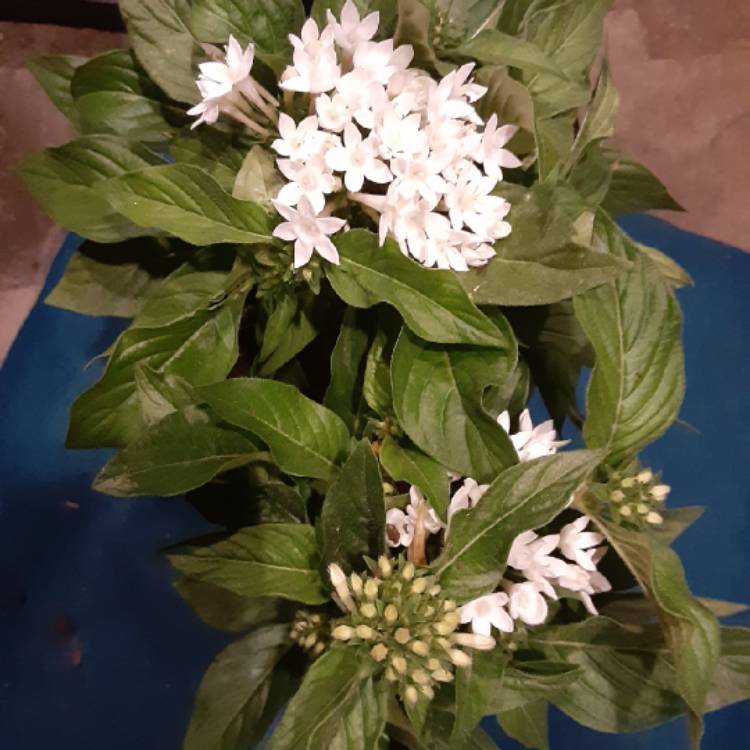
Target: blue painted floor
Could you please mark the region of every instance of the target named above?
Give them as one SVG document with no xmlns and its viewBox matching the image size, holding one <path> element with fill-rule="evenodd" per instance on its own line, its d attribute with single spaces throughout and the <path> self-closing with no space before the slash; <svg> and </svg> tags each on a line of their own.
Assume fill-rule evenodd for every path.
<svg viewBox="0 0 750 750">
<path fill-rule="evenodd" d="M 212 528 L 182 500 L 117 500 L 93 493 L 88 486 L 107 452 L 73 452 L 64 450 L 68 408 L 76 395 L 99 377 L 101 364 L 83 371 L 83 364 L 105 349 L 123 324 L 119 321 L 84 317 L 36 304 L 0 374 L 0 750 L 178 750 L 190 712 L 193 695 L 204 669 L 230 638 L 203 625 L 171 589 L 172 574 L 157 552 L 166 545 Z M 747 333 L 750 327 L 750 255 L 680 231 L 648 217 L 631 217 L 622 223 L 639 241 L 664 249 L 693 275 L 697 287 L 679 292 L 685 313 L 688 394 L 680 417 L 695 429 L 676 426 L 646 453 L 646 461 L 664 470 L 665 480 L 673 486 L 672 504 L 709 506 L 704 518 L 677 543 L 696 593 L 750 603 L 750 471 L 746 454 L 750 439 L 750 357 Z M 614 738 L 585 730 L 555 713 L 551 722 L 554 750 L 687 749 L 685 730 L 680 721 L 647 733 Z M 708 717 L 705 749 L 741 748 L 750 720 L 750 703 Z M 45 295 L 60 276 L 76 242 L 70 238 L 52 267 Z M 503 750 L 519 748 L 512 740 L 498 739 Z M 749 616 L 740 614 L 732 622 L 750 626 Z"/>
</svg>

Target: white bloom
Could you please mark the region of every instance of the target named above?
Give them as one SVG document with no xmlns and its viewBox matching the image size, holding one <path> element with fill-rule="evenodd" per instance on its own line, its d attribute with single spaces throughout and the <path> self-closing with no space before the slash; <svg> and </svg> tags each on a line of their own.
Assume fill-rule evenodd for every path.
<svg viewBox="0 0 750 750">
<path fill-rule="evenodd" d="M 564 588 L 577 593 L 589 613 L 593 615 L 599 614 L 591 597 L 595 594 L 611 590 L 611 585 L 604 575 L 597 571 L 587 571 L 577 565 L 568 565 L 564 572 L 557 580 L 557 584 Z M 607 548 L 600 548 L 605 554 Z"/>
<path fill-rule="evenodd" d="M 512 632 L 514 628 L 513 621 L 504 607 L 508 602 L 508 595 L 502 592 L 496 592 L 473 600 L 462 606 L 459 611 L 461 624 L 471 623 L 472 630 L 475 634 L 490 636 L 492 627 L 502 632 Z"/>
<path fill-rule="evenodd" d="M 364 140 L 358 128 L 352 123 L 347 123 L 344 132 L 343 145 L 330 149 L 326 155 L 326 163 L 333 169 L 345 173 L 344 182 L 348 190 L 356 192 L 362 189 L 365 178 L 377 183 L 387 183 L 392 177 L 391 172 L 383 161 L 378 158 L 377 142 L 373 135 Z"/>
<path fill-rule="evenodd" d="M 330 91 L 336 84 L 341 74 L 340 67 L 333 44 L 334 30 L 330 25 L 320 32 L 314 19 L 310 18 L 303 25 L 300 37 L 290 34 L 289 39 L 294 48 L 292 68 L 285 73 L 279 87 L 292 91 L 315 93 Z"/>
<path fill-rule="evenodd" d="M 316 213 L 322 211 L 325 204 L 325 194 L 333 192 L 336 188 L 336 179 L 330 172 L 322 157 L 316 157 L 305 162 L 286 159 L 278 159 L 277 164 L 279 169 L 284 176 L 290 180 L 280 191 L 277 197 L 278 201 L 290 206 L 296 205 L 303 196 L 307 199 Z"/>
<path fill-rule="evenodd" d="M 279 114 L 278 128 L 281 138 L 275 140 L 272 144 L 272 148 L 282 156 L 295 160 L 304 160 L 319 154 L 324 143 L 324 136 L 318 128 L 318 119 L 315 115 L 307 117 L 297 125 L 289 115 L 283 113 Z"/>
<path fill-rule="evenodd" d="M 221 110 L 219 99 L 214 99 L 206 98 L 187 111 L 187 115 L 199 117 L 191 124 L 191 129 L 195 129 L 204 122 L 208 124 L 214 124 L 218 119 Z"/>
<path fill-rule="evenodd" d="M 396 179 L 396 186 L 401 196 L 408 199 L 412 198 L 418 194 L 432 205 L 436 205 L 440 195 L 448 192 L 449 186 L 445 179 L 440 175 L 442 164 L 425 153 L 413 155 L 407 158 L 403 157 L 395 158 L 391 161 L 391 168 Z"/>
<path fill-rule="evenodd" d="M 397 547 L 401 546 L 406 547 L 410 546 L 413 540 L 414 532 L 414 526 L 411 518 L 402 510 L 398 508 L 391 508 L 386 513 L 386 538 L 387 544 L 391 547 Z"/>
<path fill-rule="evenodd" d="M 449 504 L 447 514 L 449 522 L 454 514 L 462 510 L 474 508 L 489 487 L 488 484 L 479 485 L 473 478 L 465 478 L 461 487 L 455 492 Z"/>
<path fill-rule="evenodd" d="M 409 45 L 404 45 L 395 50 L 393 38 L 379 42 L 373 42 L 369 41 L 360 43 L 355 49 L 353 58 L 354 68 L 365 73 L 372 80 L 384 85 L 388 83 L 391 77 L 397 72 L 407 68 L 413 57 L 413 48 Z"/>
<path fill-rule="evenodd" d="M 534 428 L 529 411 L 525 409 L 519 417 L 519 431 L 510 435 L 510 414 L 506 411 L 500 414 L 497 420 L 498 424 L 508 433 L 521 462 L 529 461 L 541 457 L 554 454 L 559 448 L 568 444 L 570 440 L 557 441 L 553 421 L 548 420 Z"/>
<path fill-rule="evenodd" d="M 375 125 L 376 113 L 382 109 L 387 104 L 387 95 L 384 87 L 379 83 L 371 80 L 366 71 L 356 69 L 341 77 L 336 84 L 336 88 L 351 113 L 351 117 L 364 128 L 373 129 Z"/>
<path fill-rule="evenodd" d="M 517 132 L 518 127 L 514 125 L 504 125 L 498 128 L 498 117 L 494 113 L 486 123 L 477 160 L 482 164 L 487 175 L 498 180 L 503 180 L 502 168 L 518 168 L 523 163 L 510 151 L 503 148 Z"/>
<path fill-rule="evenodd" d="M 229 41 L 225 48 L 226 53 L 225 62 L 213 61 L 203 63 L 199 65 L 201 83 L 203 84 L 202 93 L 210 98 L 218 98 L 227 94 L 237 85 L 249 77 L 254 59 L 254 46 L 251 42 L 244 51 L 234 36 L 230 36 Z"/>
<path fill-rule="evenodd" d="M 332 97 L 325 93 L 319 95 L 316 99 L 315 103 L 320 125 L 326 129 L 337 133 L 343 131 L 345 126 L 352 120 L 352 114 L 346 97 L 339 93 L 333 95 Z"/>
<path fill-rule="evenodd" d="M 335 38 L 336 43 L 344 50 L 351 51 L 358 45 L 371 39 L 377 31 L 379 23 L 379 12 L 372 12 L 362 20 L 356 6 L 352 0 L 347 0 L 342 9 L 340 23 L 335 17 L 331 11 L 327 9 L 327 17 Z"/>
<path fill-rule="evenodd" d="M 525 623 L 532 626 L 541 624 L 546 620 L 548 613 L 548 605 L 546 599 L 542 596 L 534 582 L 528 582 L 509 584 L 506 589 L 509 599 L 508 605 L 510 614 L 513 619 L 520 619 Z"/>
<path fill-rule="evenodd" d="M 427 146 L 427 135 L 421 127 L 421 117 L 417 112 L 404 117 L 391 108 L 384 108 L 378 112 L 376 130 L 380 143 L 380 151 L 382 156 L 387 159 L 402 157 L 408 157 L 413 154 L 425 152 Z"/>
<path fill-rule="evenodd" d="M 490 239 L 490 228 L 496 224 L 498 215 L 506 216 L 510 209 L 509 203 L 501 197 L 490 195 L 496 184 L 496 180 L 485 176 L 475 168 L 470 168 L 461 172 L 456 183 L 445 195 L 445 202 L 453 227 L 457 230 L 461 229 L 464 224 L 483 238 Z"/>
<path fill-rule="evenodd" d="M 317 216 L 312 206 L 307 198 L 303 196 L 299 199 L 297 211 L 277 199 L 272 201 L 275 208 L 287 221 L 279 224 L 274 230 L 273 235 L 285 241 L 295 241 L 294 252 L 294 267 L 298 268 L 308 263 L 314 251 L 327 260 L 338 265 L 339 261 L 338 252 L 328 236 L 340 230 L 346 223 L 343 219 Z"/>
<path fill-rule="evenodd" d="M 577 563 L 580 567 L 587 571 L 595 571 L 596 567 L 593 557 L 594 552 L 593 548 L 602 543 L 605 538 L 601 533 L 584 531 L 591 519 L 584 515 L 563 527 L 560 533 L 560 550 L 566 558 Z"/>
</svg>

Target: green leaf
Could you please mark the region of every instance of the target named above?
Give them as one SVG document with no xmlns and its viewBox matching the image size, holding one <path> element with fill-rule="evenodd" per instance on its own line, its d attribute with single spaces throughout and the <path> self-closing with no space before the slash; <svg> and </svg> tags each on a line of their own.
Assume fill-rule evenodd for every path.
<svg viewBox="0 0 750 750">
<path fill-rule="evenodd" d="M 324 501 L 319 523 L 321 556 L 324 564 L 337 563 L 347 571 L 364 569 L 364 557 L 376 558 L 385 551 L 385 507 L 382 483 L 378 464 L 368 440 L 361 440 L 329 488 Z"/>
<path fill-rule="evenodd" d="M 103 195 L 102 185 L 109 179 L 159 162 L 158 157 L 141 145 L 117 137 L 104 135 L 81 137 L 57 148 L 48 149 L 28 157 L 21 164 L 21 176 L 27 188 L 56 222 L 71 231 L 96 242 L 111 243 L 145 234 L 143 230 L 112 209 Z"/>
<path fill-rule="evenodd" d="M 77 399 L 73 405 L 66 445 L 71 448 L 121 447 L 136 439 L 145 426 L 139 409 L 135 373 L 137 366 L 149 366 L 162 376 L 177 375 L 192 385 L 202 385 L 220 380 L 229 373 L 238 356 L 237 334 L 245 295 L 235 295 L 218 309 L 201 311 L 190 317 L 163 328 L 130 328 L 117 340 L 101 380 Z"/>
<path fill-rule="evenodd" d="M 534 130 L 537 147 L 537 168 L 539 179 L 542 183 L 555 184 L 561 177 L 562 166 L 567 159 L 573 147 L 574 139 L 575 113 L 564 113 L 554 117 L 545 117 L 540 113 L 544 111 L 535 98 L 535 112 L 536 116 Z M 579 97 L 575 106 L 579 107 L 587 102 L 588 97 Z"/>
<path fill-rule="evenodd" d="M 199 539 L 170 548 L 167 555 L 171 564 L 184 575 L 228 590 L 243 597 L 264 597 L 275 596 L 309 604 L 322 604 L 327 600 L 318 571 L 319 562 L 313 526 L 292 522 L 291 524 L 266 524 L 243 528 L 225 539 L 214 543 L 203 543 Z"/>
<path fill-rule="evenodd" d="M 635 632 L 603 617 L 596 617 L 575 624 L 541 628 L 530 634 L 530 646 L 543 652 L 547 658 L 574 664 L 581 669 L 577 680 L 549 698 L 551 702 L 579 723 L 599 731 L 617 733 L 642 730 L 664 722 L 684 712 L 686 706 L 673 691 L 674 677 L 667 650 L 656 627 Z"/>
<path fill-rule="evenodd" d="M 206 172 L 218 182 L 225 192 L 231 193 L 234 188 L 238 173 L 241 169 L 249 147 L 241 137 L 234 133 L 225 133 L 214 128 L 201 128 L 196 130 L 189 130 L 176 136 L 170 145 L 170 152 L 178 163 L 186 163 L 199 168 Z"/>
<path fill-rule="evenodd" d="M 245 746 L 249 741 L 262 739 L 258 734 L 258 724 L 264 712 L 268 698 L 274 669 L 289 647 L 289 625 L 284 624 L 269 626 L 248 635 L 232 644 L 218 655 L 205 674 L 197 693 L 192 717 L 183 746 L 185 750 L 230 750 Z"/>
<path fill-rule="evenodd" d="M 366 308 L 384 301 L 398 310 L 411 330 L 425 340 L 443 343 L 460 343 L 491 347 L 504 348 L 509 345 L 505 337 L 470 301 L 453 272 L 428 269 L 404 257 L 393 240 L 387 240 L 382 248 L 378 246 L 377 236 L 365 230 L 354 230 L 336 236 L 335 240 L 340 256 L 340 265 L 327 265 L 326 272 L 335 291 L 346 303 L 355 307 Z"/>
<path fill-rule="evenodd" d="M 130 50 L 115 50 L 96 57 L 76 69 L 71 87 L 82 130 L 88 133 L 110 133 L 150 142 L 164 142 L 174 131 L 174 127 L 165 118 L 181 117 L 182 112 L 164 101 L 163 95 L 137 63 Z"/>
<path fill-rule="evenodd" d="M 678 690 L 695 714 L 699 715 L 705 711 L 708 693 L 721 650 L 721 639 L 718 621 L 710 610 L 693 597 L 687 586 L 683 568 L 676 553 L 667 547 L 659 544 L 651 544 L 651 574 L 650 589 L 654 599 L 661 611 L 667 640 L 674 656 Z"/>
<path fill-rule="evenodd" d="M 166 417 L 185 407 L 194 406 L 195 397 L 192 387 L 185 379 L 175 375 L 163 375 L 147 366 L 138 366 L 134 371 L 137 393 L 137 400 L 143 422 L 147 426 L 152 426 Z M 201 413 L 186 412 L 186 417 L 190 419 L 195 418 L 198 422 L 203 421 Z"/>
<path fill-rule="evenodd" d="M 236 431 L 212 424 L 207 414 L 201 420 L 196 413 L 176 412 L 150 427 L 139 437 L 106 463 L 94 480 L 94 489 L 113 496 L 126 497 L 150 495 L 171 496 L 182 494 L 206 483 L 219 473 L 246 463 L 257 453 L 257 448 L 250 439 Z"/>
<path fill-rule="evenodd" d="M 238 199 L 252 201 L 268 209 L 272 206 L 271 200 L 276 197 L 279 191 L 285 183 L 283 176 L 276 170 L 274 157 L 268 150 L 258 145 L 251 148 L 237 173 L 233 188 L 233 196 Z"/>
<path fill-rule="evenodd" d="M 681 345 L 681 314 L 678 304 L 653 263 L 641 255 L 630 239 L 609 219 L 600 215 L 597 219 L 597 229 L 613 254 L 630 259 L 633 269 L 615 281 L 576 297 L 574 302 L 576 315 L 596 351 L 596 361 L 587 392 L 587 415 L 583 435 L 588 447 L 607 449 L 614 464 L 635 453 L 663 433 L 677 416 L 684 392 L 684 360 Z"/>
<path fill-rule="evenodd" d="M 454 515 L 451 522 L 451 530 L 442 553 L 432 566 L 448 595 L 463 603 L 493 590 L 500 582 L 512 541 L 522 532 L 544 526 L 569 505 L 571 495 L 597 465 L 603 455 L 596 451 L 571 451 L 516 465 L 503 472 L 491 485 L 475 508 Z"/>
<path fill-rule="evenodd" d="M 215 271 L 199 271 L 189 264 L 183 264 L 168 277 L 152 288 L 151 292 L 145 300 L 133 324 L 143 328 L 161 328 L 184 319 L 200 311 L 209 310 L 222 296 L 227 285 L 227 273 Z"/>
<path fill-rule="evenodd" d="M 622 273 L 627 264 L 617 257 L 576 243 L 574 222 L 583 212 L 585 207 L 571 190 L 558 186 L 538 185 L 531 189 L 507 185 L 501 193 L 513 205 L 508 219 L 513 228 L 511 235 L 496 244 L 497 254 L 486 266 L 456 275 L 475 304 L 526 306 L 554 303 L 611 280 Z"/>
<path fill-rule="evenodd" d="M 163 166 L 151 167 L 127 174 L 109 182 L 106 188 L 107 198 L 115 208 L 139 226 L 164 230 L 194 245 L 205 245 L 225 242 L 250 243 L 272 242 L 269 217 L 261 207 L 248 201 L 241 201 L 224 192 L 216 181 L 198 168 L 188 164 L 173 164 Z"/>
<path fill-rule="evenodd" d="M 74 126 L 78 127 L 78 116 L 71 90 L 71 82 L 76 69 L 87 62 L 87 58 L 73 55 L 48 55 L 34 58 L 28 63 L 28 67 L 39 84 L 52 102 L 71 122 Z"/>
<path fill-rule="evenodd" d="M 544 700 L 535 700 L 513 709 L 497 713 L 497 719 L 503 732 L 520 743 L 525 747 L 537 750 L 548 750 L 549 746 L 548 735 L 548 703 Z"/>
<path fill-rule="evenodd" d="M 473 58 L 486 65 L 503 65 L 534 73 L 548 73 L 565 80 L 566 76 L 554 60 L 549 57 L 537 46 L 533 43 L 518 37 L 510 35 L 494 29 L 488 29 L 481 32 L 477 36 L 458 47 L 455 52 L 464 56 Z"/>
<path fill-rule="evenodd" d="M 673 288 L 679 288 L 687 286 L 694 286 L 693 280 L 686 270 L 684 269 L 671 258 L 659 250 L 639 243 L 638 248 L 642 252 L 657 266 L 666 282 Z"/>
<path fill-rule="evenodd" d="M 224 589 L 205 582 L 188 577 L 182 577 L 175 582 L 174 587 L 180 596 L 203 622 L 216 629 L 240 633 L 281 619 L 283 614 L 282 600 L 271 598 L 249 598 L 241 597 Z"/>
<path fill-rule="evenodd" d="M 605 64 L 600 74 L 593 100 L 584 118 L 577 136 L 568 162 L 571 166 L 577 163 L 584 155 L 589 147 L 596 142 L 614 136 L 616 117 L 619 105 L 619 96 L 615 85 L 610 74 L 608 66 Z"/>
<path fill-rule="evenodd" d="M 225 44 L 230 35 L 234 35 L 243 46 L 251 41 L 257 46 L 259 55 L 266 62 L 270 64 L 286 55 L 289 48 L 288 33 L 298 33 L 305 19 L 305 11 L 302 3 L 298 0 L 249 0 L 245 2 L 238 2 L 234 0 L 195 0 L 191 3 L 192 13 L 190 25 L 193 32 L 200 41 Z"/>
<path fill-rule="evenodd" d="M 190 0 L 120 0 L 119 6 L 127 26 L 129 38 L 138 59 L 152 78 L 169 97 L 181 102 L 194 103 L 200 98 L 195 82 L 196 76 L 194 58 L 202 54 L 187 26 L 190 15 Z"/>
<path fill-rule="evenodd" d="M 470 666 L 456 670 L 455 697 L 455 718 L 450 737 L 449 747 L 462 748 L 483 717 L 488 713 L 494 694 L 500 689 L 508 659 L 500 648 L 487 652 L 474 652 Z"/>
<path fill-rule="evenodd" d="M 581 677 L 581 670 L 578 666 L 559 661 L 534 659 L 530 660 L 517 660 L 507 667 L 503 675 L 502 689 L 492 696 L 491 710 L 496 713 L 521 707 L 535 700 L 548 699 L 560 692 L 566 690 Z"/>
<path fill-rule="evenodd" d="M 382 417 L 392 414 L 393 402 L 390 378 L 390 371 L 385 351 L 388 346 L 388 336 L 384 330 L 378 329 L 367 355 L 362 388 L 365 401 L 375 413 Z"/>
<path fill-rule="evenodd" d="M 331 356 L 330 381 L 323 400 L 323 404 L 338 415 L 346 424 L 350 431 L 355 432 L 355 422 L 357 417 L 359 402 L 360 373 L 368 344 L 368 334 L 358 323 L 358 312 L 351 308 L 347 308 L 335 346 Z"/>
<path fill-rule="evenodd" d="M 338 465 L 346 455 L 349 439 L 348 429 L 336 414 L 302 395 L 296 387 L 275 381 L 250 378 L 237 378 L 198 389 L 200 395 L 222 419 L 255 434 L 266 443 L 279 467 L 288 474 L 328 479 L 336 473 Z"/>
<path fill-rule="evenodd" d="M 71 258 L 61 279 L 44 301 L 49 305 L 87 315 L 131 318 L 135 316 L 168 264 L 165 250 L 155 238 L 142 238 L 113 245 L 102 245 L 86 241 Z"/>
<path fill-rule="evenodd" d="M 661 511 L 664 521 L 658 527 L 654 527 L 651 532 L 653 536 L 665 545 L 671 545 L 685 530 L 699 519 L 703 514 L 706 508 L 699 506 L 687 506 L 678 508 L 666 508 Z"/>
<path fill-rule="evenodd" d="M 259 374 L 264 377 L 272 374 L 294 357 L 316 338 L 318 332 L 304 308 L 299 305 L 299 300 L 292 294 L 284 294 L 278 301 L 268 319 L 258 360 L 260 364 Z"/>
<path fill-rule="evenodd" d="M 612 214 L 629 213 L 638 213 L 646 211 L 659 209 L 680 211 L 684 210 L 680 204 L 676 202 L 662 183 L 653 173 L 640 163 L 617 154 L 615 165 L 608 191 L 602 203 L 603 208 Z"/>
<path fill-rule="evenodd" d="M 375 685 L 367 673 L 368 666 L 363 665 L 357 649 L 341 648 L 329 651 L 314 662 L 306 674 L 301 687 L 289 704 L 278 726 L 269 740 L 268 750 L 315 750 L 331 747 L 341 750 L 375 750 L 385 722 L 385 691 L 383 685 Z"/>
<path fill-rule="evenodd" d="M 425 3 L 420 0 L 396 0 L 397 18 L 394 34 L 394 45 L 399 46 L 405 44 L 412 46 L 414 53 L 413 66 L 429 70 L 434 68 L 438 63 L 432 43 L 431 34 L 431 14 Z"/>
<path fill-rule="evenodd" d="M 392 436 L 386 436 L 382 443 L 380 451 L 380 460 L 384 469 L 394 480 L 405 481 L 418 487 L 442 520 L 447 522 L 447 512 L 449 501 L 449 485 L 448 474 L 442 465 L 407 441 L 397 442 Z"/>
<path fill-rule="evenodd" d="M 737 627 L 721 627 L 721 653 L 706 700 L 706 711 L 713 711 L 750 698 L 750 629 Z"/>
<path fill-rule="evenodd" d="M 485 389 L 490 385 L 502 385 L 514 367 L 516 358 L 514 346 L 505 351 L 490 349 L 471 349 L 463 347 L 443 348 L 425 343 L 404 328 L 394 350 L 391 367 L 395 411 L 400 425 L 416 445 L 447 468 L 483 482 L 491 481 L 501 471 L 516 462 L 516 455 L 508 436 L 485 409 L 482 400 Z"/>
</svg>

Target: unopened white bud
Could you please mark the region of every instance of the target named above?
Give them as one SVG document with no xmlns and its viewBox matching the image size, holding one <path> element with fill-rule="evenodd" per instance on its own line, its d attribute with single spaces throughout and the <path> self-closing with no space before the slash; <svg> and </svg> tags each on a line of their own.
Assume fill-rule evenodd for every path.
<svg viewBox="0 0 750 750">
<path fill-rule="evenodd" d="M 414 686 L 410 685 L 405 690 L 404 696 L 407 702 L 413 705 L 417 703 L 418 699 L 418 694 L 417 690 Z"/>
<path fill-rule="evenodd" d="M 441 586 L 437 584 L 435 584 L 429 588 L 428 593 L 431 596 L 438 596 L 442 590 Z"/>
<path fill-rule="evenodd" d="M 442 668 L 436 670 L 432 672 L 432 678 L 439 682 L 450 682 L 454 679 L 452 673 Z"/>
<path fill-rule="evenodd" d="M 619 511 L 622 516 L 629 517 L 632 513 L 631 507 L 626 505 L 620 508 Z"/>
<path fill-rule="evenodd" d="M 471 665 L 472 660 L 470 656 L 464 652 L 458 649 L 451 649 L 449 652 L 449 656 L 451 660 L 454 664 L 459 667 L 467 667 Z"/>
<path fill-rule="evenodd" d="M 329 566 L 329 575 L 332 583 L 340 599 L 343 606 L 351 612 L 355 612 L 356 608 L 349 589 L 347 578 L 340 566 L 334 563 Z"/>
<path fill-rule="evenodd" d="M 345 625 L 338 625 L 333 629 L 332 634 L 335 639 L 345 641 L 351 639 L 354 635 L 354 629 L 349 626 Z"/>
<path fill-rule="evenodd" d="M 409 581 L 414 577 L 415 571 L 415 566 L 411 561 L 407 562 L 402 571 L 402 576 L 404 580 Z"/>
<path fill-rule="evenodd" d="M 350 577 L 350 582 L 352 591 L 357 595 L 361 595 L 363 588 L 363 582 L 361 577 L 357 573 L 353 573 Z"/>
<path fill-rule="evenodd" d="M 378 560 L 378 567 L 380 571 L 383 578 L 388 578 L 392 572 L 392 568 L 391 563 L 388 557 L 384 555 L 381 555 Z"/>
<path fill-rule="evenodd" d="M 394 670 L 398 673 L 402 675 L 406 673 L 407 669 L 407 661 L 403 656 L 397 655 L 391 658 L 391 664 Z"/>
<path fill-rule="evenodd" d="M 427 587 L 427 581 L 424 577 L 416 579 L 411 586 L 411 591 L 415 594 L 423 594 Z"/>
<path fill-rule="evenodd" d="M 454 633 L 452 637 L 453 642 L 459 645 L 478 650 L 492 650 L 496 644 L 495 639 L 490 636 L 486 636 L 472 633 Z"/>
<path fill-rule="evenodd" d="M 370 618 L 374 618 L 377 614 L 377 609 L 373 603 L 367 602 L 360 607 L 360 612 L 363 617 Z"/>
<path fill-rule="evenodd" d="M 646 517 L 646 521 L 651 524 L 658 525 L 663 523 L 663 519 L 662 515 L 655 511 L 650 511 Z"/>
<path fill-rule="evenodd" d="M 430 685 L 421 685 L 420 690 L 424 696 L 428 698 L 428 700 L 432 700 L 435 694 L 434 691 Z"/>
<path fill-rule="evenodd" d="M 663 501 L 669 494 L 671 490 L 670 486 L 665 484 L 659 484 L 650 489 L 650 493 L 653 498 L 658 501 Z"/>
<path fill-rule="evenodd" d="M 329 574 L 332 585 L 337 589 L 341 586 L 346 584 L 346 577 L 341 567 L 335 563 L 329 564 Z"/>
<path fill-rule="evenodd" d="M 304 647 L 310 649 L 316 644 L 317 640 L 317 636 L 315 633 L 311 633 L 305 638 L 304 643 Z"/>
<path fill-rule="evenodd" d="M 429 674 L 423 670 L 418 669 L 411 673 L 412 680 L 416 683 L 420 685 L 425 684 L 429 684 L 431 679 Z"/>
<path fill-rule="evenodd" d="M 627 477 L 623 479 L 622 479 L 620 483 L 622 487 L 627 489 L 633 487 L 635 483 L 635 477 Z"/>
<path fill-rule="evenodd" d="M 620 490 L 618 489 L 611 492 L 609 496 L 610 500 L 616 503 L 622 502 L 625 498 L 625 494 Z"/>
<path fill-rule="evenodd" d="M 387 657 L 388 651 L 388 647 L 381 643 L 378 643 L 371 649 L 370 653 L 372 658 L 377 662 L 382 662 Z"/>
<path fill-rule="evenodd" d="M 392 624 L 396 622 L 398 618 L 398 610 L 395 605 L 391 604 L 386 605 L 384 612 L 384 616 L 387 622 Z"/>
<path fill-rule="evenodd" d="M 355 632 L 358 637 L 364 640 L 371 640 L 375 635 L 375 631 L 368 625 L 361 624 L 356 627 Z"/>
<path fill-rule="evenodd" d="M 642 515 L 646 515 L 649 511 L 649 506 L 643 503 L 639 503 L 636 507 L 637 512 Z"/>
<path fill-rule="evenodd" d="M 411 639 L 411 635 L 408 629 L 401 627 L 396 629 L 394 636 L 395 639 L 399 644 L 404 645 Z"/>
<path fill-rule="evenodd" d="M 448 612 L 454 611 L 457 607 L 456 602 L 452 600 L 445 600 L 443 603 L 443 611 Z"/>
<path fill-rule="evenodd" d="M 432 671 L 438 670 L 442 668 L 442 666 L 439 660 L 435 658 L 429 658 L 426 663 L 426 667 Z"/>
<path fill-rule="evenodd" d="M 653 479 L 653 472 L 649 469 L 644 469 L 637 474 L 637 481 L 642 484 L 645 484 L 649 482 Z"/>
<path fill-rule="evenodd" d="M 314 654 L 317 655 L 321 654 L 325 649 L 325 645 L 326 644 L 321 641 L 319 641 L 316 645 L 314 649 Z"/>
<path fill-rule="evenodd" d="M 368 578 L 364 585 L 364 594 L 369 600 L 373 600 L 377 598 L 378 592 L 378 583 L 376 579 Z"/>
<path fill-rule="evenodd" d="M 428 656 L 430 650 L 428 645 L 424 641 L 418 640 L 414 640 L 410 646 L 413 652 L 419 656 L 424 657 Z"/>
<path fill-rule="evenodd" d="M 386 679 L 390 682 L 396 682 L 399 678 L 395 671 L 390 667 L 386 667 L 385 674 Z"/>
</svg>

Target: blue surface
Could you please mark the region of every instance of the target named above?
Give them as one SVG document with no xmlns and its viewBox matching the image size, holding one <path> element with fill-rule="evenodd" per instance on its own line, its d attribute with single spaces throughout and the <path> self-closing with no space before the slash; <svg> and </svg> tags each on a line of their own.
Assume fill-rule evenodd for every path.
<svg viewBox="0 0 750 750">
<path fill-rule="evenodd" d="M 163 546 L 212 529 L 190 506 L 179 500 L 115 500 L 90 491 L 89 485 L 107 452 L 71 452 L 64 449 L 68 410 L 74 397 L 99 377 L 101 364 L 83 372 L 83 364 L 105 349 L 122 326 L 120 321 L 84 317 L 36 304 L 0 375 L 0 750 L 178 750 L 190 712 L 194 691 L 206 666 L 230 638 L 203 625 L 171 589 L 171 573 L 157 552 Z M 622 223 L 638 240 L 665 250 L 694 276 L 697 288 L 679 292 L 685 313 L 688 394 L 680 417 L 698 432 L 676 426 L 646 453 L 646 461 L 664 470 L 665 478 L 674 488 L 670 501 L 677 505 L 707 504 L 708 512 L 677 544 L 696 594 L 750 602 L 750 473 L 745 456 L 750 440 L 750 402 L 745 395 L 750 374 L 747 333 L 750 322 L 750 257 L 728 247 L 676 230 L 652 218 L 636 217 Z M 684 725 L 679 721 L 650 732 L 613 738 L 594 733 L 555 713 L 551 720 L 553 750 L 688 748 Z M 736 748 L 750 721 L 750 705 L 745 704 L 708 716 L 705 749 Z M 52 267 L 45 294 L 60 276 L 76 242 L 70 238 Z M 500 739 L 502 750 L 518 749 L 516 742 Z M 732 619 L 732 623 L 750 625 L 747 614 Z"/>
</svg>

